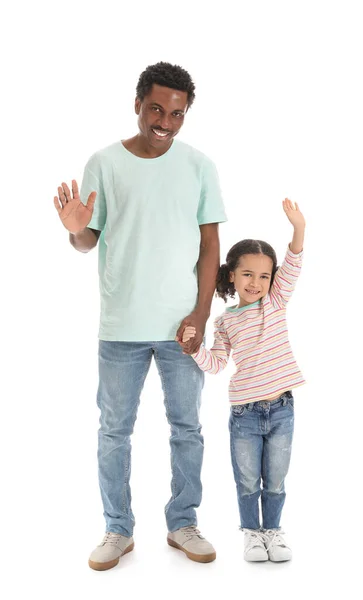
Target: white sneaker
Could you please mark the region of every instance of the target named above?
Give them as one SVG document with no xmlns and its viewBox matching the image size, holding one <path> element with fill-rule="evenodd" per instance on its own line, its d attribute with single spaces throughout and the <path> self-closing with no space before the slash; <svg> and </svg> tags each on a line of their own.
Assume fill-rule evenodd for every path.
<svg viewBox="0 0 363 600">
<path fill-rule="evenodd" d="M 267 561 L 269 557 L 265 545 L 265 538 L 264 533 L 260 530 L 242 529 L 245 533 L 244 538 L 244 559 L 247 561 L 254 562 L 254 561 L 258 562 Z"/>
<path fill-rule="evenodd" d="M 183 551 L 189 559 L 197 562 L 206 563 L 214 561 L 216 557 L 216 552 L 212 545 L 203 537 L 198 529 L 194 525 L 181 528 L 173 532 L 169 532 L 167 536 L 167 541 L 169 545 Z"/>
<path fill-rule="evenodd" d="M 264 530 L 263 533 L 265 537 L 266 548 L 268 553 L 269 560 L 275 562 L 279 562 L 291 560 L 292 556 L 292 551 L 287 545 L 284 539 L 281 534 L 285 532 L 277 529 L 273 529 L 271 530 Z"/>
<path fill-rule="evenodd" d="M 132 537 L 126 537 L 120 534 L 111 532 L 107 532 L 103 540 L 90 555 L 89 561 L 89 565 L 92 569 L 100 571 L 111 569 L 118 564 L 120 557 L 134 549 L 134 542 Z"/>
</svg>

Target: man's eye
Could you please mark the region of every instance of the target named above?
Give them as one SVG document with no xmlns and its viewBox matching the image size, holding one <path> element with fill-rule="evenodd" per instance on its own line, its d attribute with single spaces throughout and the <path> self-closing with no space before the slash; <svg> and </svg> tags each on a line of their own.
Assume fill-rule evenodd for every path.
<svg viewBox="0 0 363 600">
<path fill-rule="evenodd" d="M 183 113 L 174 113 L 174 117 L 178 118 L 182 118 L 184 116 Z"/>
<path fill-rule="evenodd" d="M 157 107 L 152 107 L 152 110 L 156 112 L 160 112 L 160 109 Z"/>
</svg>

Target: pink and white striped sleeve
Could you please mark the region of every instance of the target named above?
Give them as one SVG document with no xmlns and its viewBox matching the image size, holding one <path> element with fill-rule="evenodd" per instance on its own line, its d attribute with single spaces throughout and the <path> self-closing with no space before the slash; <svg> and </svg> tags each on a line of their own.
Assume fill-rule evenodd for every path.
<svg viewBox="0 0 363 600">
<path fill-rule="evenodd" d="M 288 247 L 283 263 L 276 273 L 274 279 L 269 295 L 271 299 L 272 304 L 280 308 L 284 308 L 290 299 L 296 283 L 301 271 L 303 251 L 298 254 L 293 254 Z"/>
<path fill-rule="evenodd" d="M 219 317 L 215 320 L 214 343 L 211 349 L 209 350 L 202 344 L 198 352 L 192 355 L 193 358 L 196 362 L 201 370 L 212 374 L 216 374 L 222 371 L 227 365 L 231 350 L 231 345 L 226 331 L 224 325 L 222 317 Z"/>
</svg>

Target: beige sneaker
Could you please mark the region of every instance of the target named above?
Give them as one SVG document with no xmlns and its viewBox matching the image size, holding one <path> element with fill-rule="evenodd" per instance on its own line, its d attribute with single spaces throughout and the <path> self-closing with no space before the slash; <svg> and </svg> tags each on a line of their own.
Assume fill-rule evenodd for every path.
<svg viewBox="0 0 363 600">
<path fill-rule="evenodd" d="M 216 553 L 213 547 L 200 533 L 196 526 L 187 526 L 173 532 L 169 532 L 167 538 L 168 545 L 183 551 L 187 556 L 190 559 L 197 562 L 206 563 L 214 561 L 216 557 Z"/>
<path fill-rule="evenodd" d="M 92 569 L 100 571 L 111 569 L 118 564 L 120 557 L 134 549 L 134 542 L 132 537 L 129 538 L 117 533 L 107 532 L 101 544 L 97 546 L 95 550 L 91 553 L 88 564 Z"/>
</svg>

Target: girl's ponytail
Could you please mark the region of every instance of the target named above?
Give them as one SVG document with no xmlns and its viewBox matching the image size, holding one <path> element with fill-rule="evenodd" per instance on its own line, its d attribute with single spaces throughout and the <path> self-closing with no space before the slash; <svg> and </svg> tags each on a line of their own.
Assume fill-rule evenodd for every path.
<svg viewBox="0 0 363 600">
<path fill-rule="evenodd" d="M 230 280 L 230 271 L 227 264 L 222 264 L 219 268 L 217 275 L 216 284 L 216 292 L 217 296 L 221 297 L 226 303 L 228 295 L 233 298 L 235 293 L 235 288 L 234 284 Z"/>
</svg>

